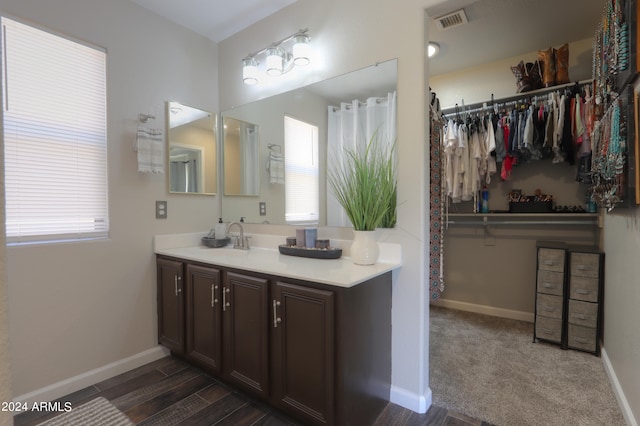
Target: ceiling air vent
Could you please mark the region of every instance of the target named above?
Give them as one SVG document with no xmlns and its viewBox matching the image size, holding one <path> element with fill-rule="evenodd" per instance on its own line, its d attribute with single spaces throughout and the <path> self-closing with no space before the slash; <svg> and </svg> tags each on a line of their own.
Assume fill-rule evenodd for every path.
<svg viewBox="0 0 640 426">
<path fill-rule="evenodd" d="M 435 18 L 436 26 L 441 30 L 446 30 L 457 26 L 462 25 L 468 22 L 466 15 L 463 9 L 459 10 L 440 17 Z"/>
</svg>

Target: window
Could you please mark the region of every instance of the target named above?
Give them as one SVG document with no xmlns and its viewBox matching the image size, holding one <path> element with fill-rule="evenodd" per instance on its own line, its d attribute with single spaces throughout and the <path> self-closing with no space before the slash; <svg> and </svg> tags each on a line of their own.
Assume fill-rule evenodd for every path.
<svg viewBox="0 0 640 426">
<path fill-rule="evenodd" d="M 287 224 L 317 224 L 319 220 L 319 175 L 318 152 L 318 127 L 286 116 L 284 120 L 285 150 L 285 220 Z"/>
<path fill-rule="evenodd" d="M 106 54 L 103 50 L 88 46 L 2 17 L 2 63 L 3 120 L 6 202 L 6 230 L 8 243 L 37 242 L 105 237 L 108 233 L 106 105 Z"/>
</svg>

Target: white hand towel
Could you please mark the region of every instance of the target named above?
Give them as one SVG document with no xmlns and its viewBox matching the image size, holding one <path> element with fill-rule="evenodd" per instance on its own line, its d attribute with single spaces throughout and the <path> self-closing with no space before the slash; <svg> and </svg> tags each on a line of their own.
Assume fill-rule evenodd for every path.
<svg viewBox="0 0 640 426">
<path fill-rule="evenodd" d="M 285 184 L 284 159 L 282 154 L 271 152 L 269 156 L 268 169 L 270 177 L 270 183 L 279 184 Z"/>
<path fill-rule="evenodd" d="M 164 140 L 162 130 L 148 128 L 138 125 L 137 132 L 136 144 L 138 164 L 138 171 L 144 173 L 164 173 Z"/>
</svg>

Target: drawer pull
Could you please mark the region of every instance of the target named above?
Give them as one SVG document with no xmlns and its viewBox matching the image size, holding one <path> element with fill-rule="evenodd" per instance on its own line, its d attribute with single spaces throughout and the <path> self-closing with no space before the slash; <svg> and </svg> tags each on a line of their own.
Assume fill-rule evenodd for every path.
<svg viewBox="0 0 640 426">
<path fill-rule="evenodd" d="M 575 337 L 574 340 L 579 343 L 585 344 L 590 343 L 590 340 L 588 339 L 583 338 L 579 337 Z"/>
<path fill-rule="evenodd" d="M 586 265 L 580 264 L 581 265 L 577 265 L 577 269 L 581 271 L 584 271 L 589 269 L 590 268 Z"/>
<path fill-rule="evenodd" d="M 575 288 L 575 292 L 582 295 L 587 295 L 591 293 L 591 291 L 586 289 L 577 288 L 576 290 Z"/>
<path fill-rule="evenodd" d="M 555 331 L 551 329 L 546 328 L 542 328 L 542 331 L 547 334 L 551 335 L 555 334 Z"/>
<path fill-rule="evenodd" d="M 552 306 L 543 305 L 542 308 L 544 311 L 548 312 L 552 312 L 556 311 L 556 308 Z"/>
<path fill-rule="evenodd" d="M 552 266 L 556 264 L 556 262 L 552 260 L 548 260 L 544 261 L 544 264 L 548 266 Z"/>
<path fill-rule="evenodd" d="M 274 299 L 272 304 L 273 308 L 273 324 L 274 328 L 277 328 L 279 323 L 282 321 L 280 317 L 278 317 L 277 312 L 278 308 L 281 304 L 281 302 Z"/>
<path fill-rule="evenodd" d="M 215 297 L 215 289 L 216 291 L 219 287 L 217 286 L 219 285 L 211 284 L 211 307 L 214 308 L 216 303 L 218 303 L 218 299 L 216 298 Z"/>
<path fill-rule="evenodd" d="M 227 301 L 227 294 L 231 293 L 230 292 L 230 288 L 224 287 L 223 288 L 222 292 L 223 294 L 223 311 L 226 311 L 226 307 L 230 307 L 230 302 Z"/>
<path fill-rule="evenodd" d="M 545 288 L 556 288 L 556 285 L 552 283 L 545 282 L 541 285 Z"/>
<path fill-rule="evenodd" d="M 179 286 L 178 282 L 181 281 L 181 277 L 177 275 L 175 275 L 174 278 L 175 292 L 175 296 L 178 296 L 182 291 L 182 290 Z"/>
<path fill-rule="evenodd" d="M 573 314 L 573 317 L 577 319 L 584 320 L 588 320 L 589 318 L 589 317 L 583 314 Z"/>
</svg>

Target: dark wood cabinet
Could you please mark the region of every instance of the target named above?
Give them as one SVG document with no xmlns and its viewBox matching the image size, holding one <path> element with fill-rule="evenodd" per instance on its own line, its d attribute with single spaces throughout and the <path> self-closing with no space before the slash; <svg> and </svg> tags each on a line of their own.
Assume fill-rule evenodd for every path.
<svg viewBox="0 0 640 426">
<path fill-rule="evenodd" d="M 333 286 L 306 281 L 250 272 L 162 256 L 158 256 L 158 325 L 159 341 L 177 355 L 205 370 L 219 379 L 246 391 L 306 424 L 327 425 L 372 424 L 389 401 L 391 373 L 391 273 L 387 272 L 352 287 Z M 185 287 L 183 293 L 183 272 Z"/>
<path fill-rule="evenodd" d="M 159 258 L 157 262 L 157 284 L 158 326 L 158 341 L 175 353 L 180 354 L 184 354 L 185 331 L 184 327 L 183 272 L 183 266 L 182 262 L 168 259 Z"/>
<path fill-rule="evenodd" d="M 277 405 L 289 411 L 295 411 L 300 416 L 316 424 L 329 424 L 333 423 L 334 367 L 334 292 L 316 289 L 279 281 L 275 285 L 272 302 L 273 318 L 273 397 Z"/>
<path fill-rule="evenodd" d="M 215 268 L 186 264 L 186 356 L 193 360 L 199 365 L 205 367 L 216 373 L 221 373 L 222 357 L 222 300 L 221 271 Z"/>
<path fill-rule="evenodd" d="M 268 302 L 268 283 L 267 279 L 231 272 L 226 272 L 223 288 L 223 313 L 224 335 L 223 339 L 224 353 L 224 376 L 230 381 L 260 396 L 267 397 L 269 390 L 268 323 L 269 319 Z"/>
</svg>

